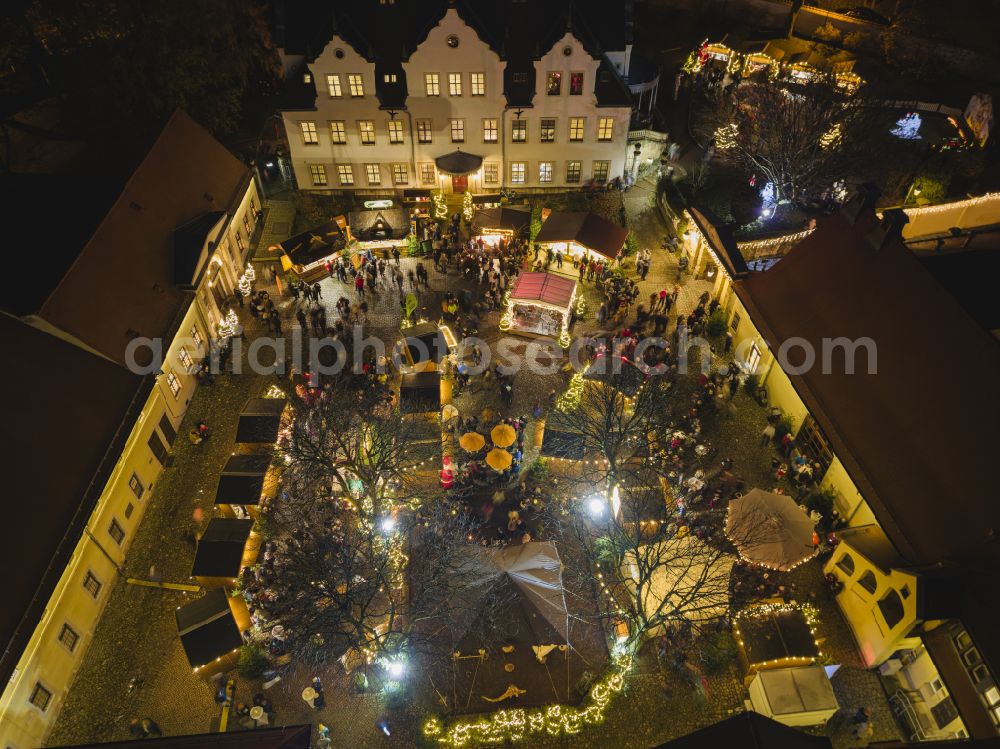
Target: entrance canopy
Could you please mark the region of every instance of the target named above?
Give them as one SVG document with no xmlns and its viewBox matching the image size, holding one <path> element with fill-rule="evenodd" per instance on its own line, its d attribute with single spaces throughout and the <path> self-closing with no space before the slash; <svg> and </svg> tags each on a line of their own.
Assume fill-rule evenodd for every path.
<svg viewBox="0 0 1000 749">
<path fill-rule="evenodd" d="M 260 444 L 273 444 L 277 439 L 282 414 L 287 404 L 286 400 L 282 398 L 251 398 L 245 405 L 239 417 L 235 442 L 239 443 Z"/>
<path fill-rule="evenodd" d="M 435 159 L 435 163 L 438 171 L 449 175 L 456 176 L 468 175 L 478 170 L 481 166 L 483 161 L 483 157 L 457 150 Z"/>
<path fill-rule="evenodd" d="M 515 302 L 538 302 L 564 309 L 568 308 L 575 292 L 576 282 L 572 279 L 557 275 L 543 272 L 522 272 L 515 283 L 511 293 L 510 299 Z"/>
<path fill-rule="evenodd" d="M 257 505 L 261 502 L 265 480 L 265 475 L 270 465 L 271 456 L 267 454 L 237 454 L 230 457 L 220 476 L 214 504 Z"/>
<path fill-rule="evenodd" d="M 593 213 L 587 212 L 553 212 L 543 224 L 534 241 L 542 244 L 565 245 L 566 250 L 575 255 L 591 253 L 595 253 L 608 259 L 615 259 L 624 246 L 628 233 L 626 229 Z"/>
<path fill-rule="evenodd" d="M 177 627 L 181 642 L 191 666 L 198 669 L 221 657 L 229 654 L 244 644 L 237 624 L 230 608 L 227 594 L 224 589 L 218 588 L 207 593 L 204 597 L 178 608 L 175 613 Z"/>
</svg>

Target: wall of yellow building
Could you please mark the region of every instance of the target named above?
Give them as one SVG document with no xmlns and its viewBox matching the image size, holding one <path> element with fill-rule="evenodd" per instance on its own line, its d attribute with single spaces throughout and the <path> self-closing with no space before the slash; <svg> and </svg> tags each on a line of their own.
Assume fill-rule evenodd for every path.
<svg viewBox="0 0 1000 749">
<path fill-rule="evenodd" d="M 820 484 L 821 488 L 833 490 L 835 498 L 835 508 L 842 518 L 852 527 L 877 524 L 874 514 L 843 466 L 839 458 L 835 456 L 828 469 L 824 475 Z"/>
</svg>

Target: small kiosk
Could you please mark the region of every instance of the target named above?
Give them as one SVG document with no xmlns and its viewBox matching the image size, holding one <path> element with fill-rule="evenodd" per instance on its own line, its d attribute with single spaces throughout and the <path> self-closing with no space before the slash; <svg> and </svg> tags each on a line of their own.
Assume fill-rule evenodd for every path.
<svg viewBox="0 0 1000 749">
<path fill-rule="evenodd" d="M 441 392 L 441 373 L 437 371 L 423 371 L 407 374 L 403 374 L 400 391 L 400 409 L 405 414 L 417 414 L 432 413 L 436 415 L 440 412 L 442 403 Z"/>
<path fill-rule="evenodd" d="M 198 542 L 191 574 L 204 588 L 230 587 L 234 585 L 241 571 L 245 567 L 253 565 L 259 552 L 259 544 L 252 538 L 253 520 L 247 519 L 216 517 L 211 520 Z"/>
<path fill-rule="evenodd" d="M 347 237 L 344 231 L 347 225 L 346 220 L 342 215 L 289 239 L 271 248 L 281 254 L 282 271 L 293 272 L 302 280 L 308 283 L 312 283 L 326 277 L 327 273 L 324 263 L 329 259 L 334 259 L 343 251 L 347 244 Z"/>
<path fill-rule="evenodd" d="M 444 329 L 433 323 L 426 322 L 416 324 L 401 330 L 402 338 L 399 344 L 400 352 L 400 363 L 417 371 L 435 371 L 449 352 L 449 346 L 448 337 Z"/>
<path fill-rule="evenodd" d="M 250 627 L 250 620 L 245 604 L 241 598 L 230 598 L 224 589 L 219 588 L 210 591 L 202 598 L 177 608 L 175 615 L 178 632 L 184 651 L 193 670 L 209 678 L 234 668 L 238 657 L 238 651 L 243 643 L 241 631 Z"/>
<path fill-rule="evenodd" d="M 276 493 L 277 487 L 277 478 L 270 469 L 271 457 L 269 453 L 253 453 L 249 454 L 232 454 L 220 476 L 215 499 L 215 503 L 226 517 L 256 517 L 258 506 Z"/>
<path fill-rule="evenodd" d="M 531 213 L 527 207 L 503 206 L 476 210 L 473 216 L 472 225 L 472 237 L 474 241 L 482 240 L 484 244 L 494 248 L 500 241 L 509 242 L 514 238 L 526 236 L 531 222 Z"/>
<path fill-rule="evenodd" d="M 348 214 L 349 237 L 357 241 L 360 249 L 378 249 L 404 246 L 411 229 L 411 222 L 407 210 L 401 207 L 386 207 L 360 211 L 353 211 Z"/>
<path fill-rule="evenodd" d="M 568 329 L 569 318 L 576 291 L 576 281 L 564 276 L 545 272 L 521 272 L 511 291 L 508 302 L 508 309 L 501 322 L 501 329 L 507 324 L 511 333 L 533 337 L 545 337 L 560 338 Z"/>
<path fill-rule="evenodd" d="M 544 222 L 535 239 L 536 243 L 555 252 L 562 252 L 564 257 L 602 262 L 615 261 L 624 247 L 628 234 L 626 229 L 591 212 L 552 212 Z"/>
<path fill-rule="evenodd" d="M 812 629 L 803 610 L 790 604 L 783 606 L 751 607 L 740 612 L 735 618 L 734 631 L 750 672 L 774 668 L 811 665 L 817 661 L 821 654 Z"/>
<path fill-rule="evenodd" d="M 283 416 L 289 401 L 282 398 L 250 398 L 240 413 L 235 441 L 240 444 L 247 445 L 273 445 L 277 440 L 282 424 Z"/>
<path fill-rule="evenodd" d="M 832 685 L 824 667 L 819 664 L 804 667 L 786 668 L 758 672 L 749 685 L 750 703 L 754 711 L 789 726 L 811 726 L 825 724 L 837 711 L 839 707 Z"/>
</svg>

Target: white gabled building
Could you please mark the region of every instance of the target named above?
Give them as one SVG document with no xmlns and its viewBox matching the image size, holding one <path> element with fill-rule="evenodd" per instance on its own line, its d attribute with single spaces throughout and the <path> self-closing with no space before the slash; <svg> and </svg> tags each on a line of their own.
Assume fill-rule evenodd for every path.
<svg viewBox="0 0 1000 749">
<path fill-rule="evenodd" d="M 363 0 L 331 9 L 329 40 L 316 55 L 308 55 L 291 80 L 298 103 L 282 112 L 298 187 L 305 190 L 351 190 L 366 194 L 383 194 L 411 189 L 441 189 L 446 192 L 496 193 L 502 188 L 530 191 L 578 187 L 620 178 L 630 167 L 627 143 L 632 107 L 628 76 L 631 62 L 631 2 L 603 4 L 581 0 L 455 0 Z"/>
</svg>

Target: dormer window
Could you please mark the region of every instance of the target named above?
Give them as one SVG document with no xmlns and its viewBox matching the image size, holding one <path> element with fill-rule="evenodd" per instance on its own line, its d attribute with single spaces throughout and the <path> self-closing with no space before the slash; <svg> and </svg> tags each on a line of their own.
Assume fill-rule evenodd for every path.
<svg viewBox="0 0 1000 749">
<path fill-rule="evenodd" d="M 382 77 L 385 83 L 397 83 L 397 74 L 386 74 Z"/>
<path fill-rule="evenodd" d="M 311 84 L 313 81 L 312 74 L 309 72 L 307 72 L 303 74 L 303 82 L 306 84 Z"/>
</svg>

